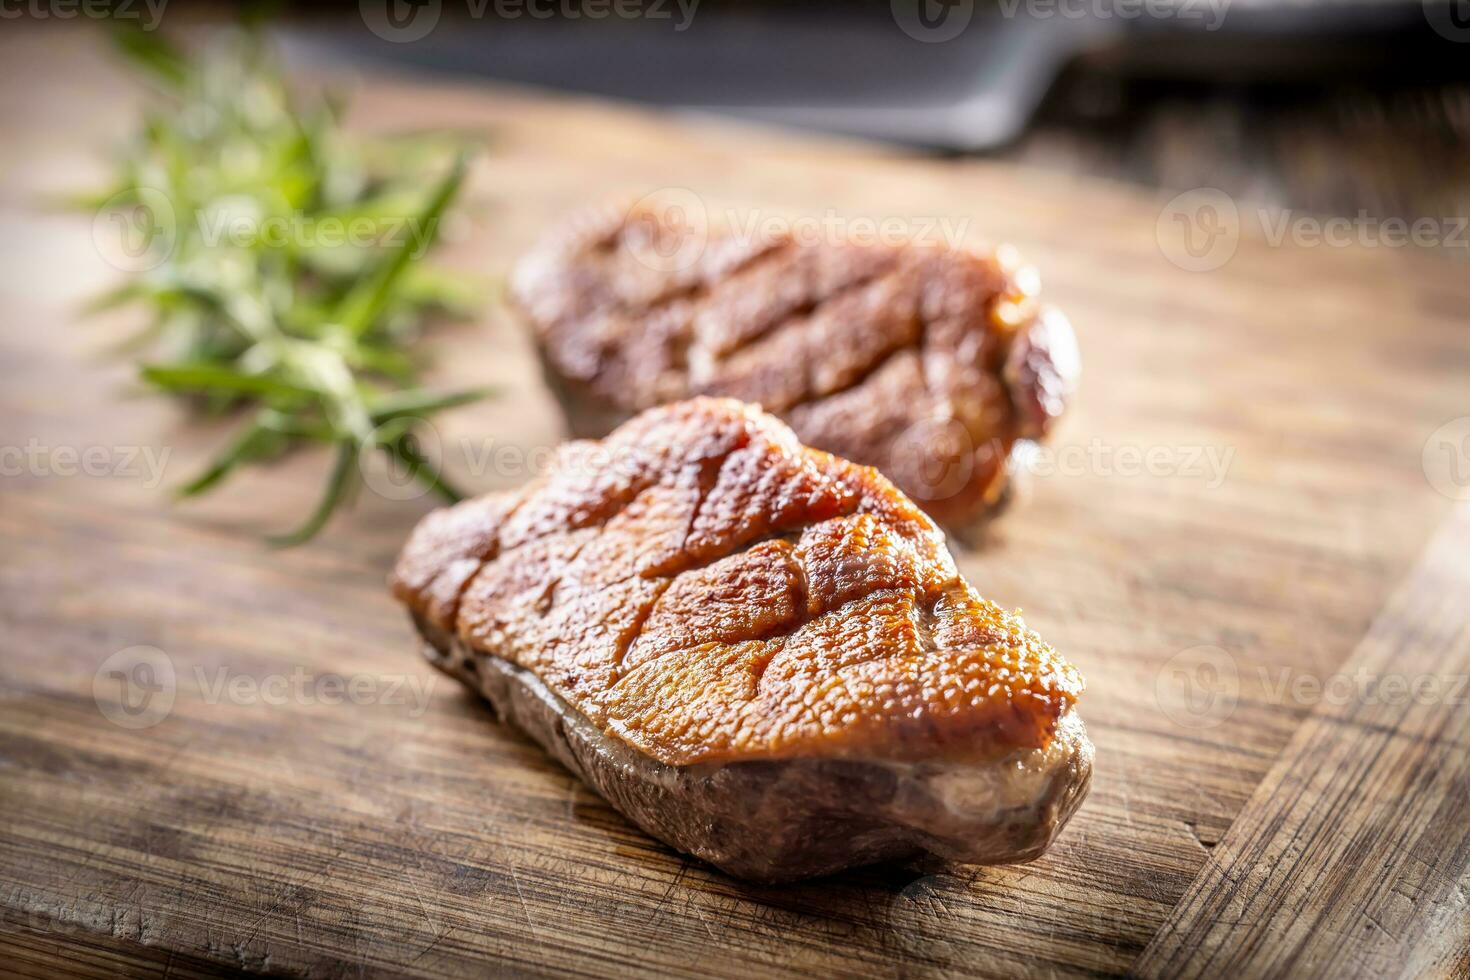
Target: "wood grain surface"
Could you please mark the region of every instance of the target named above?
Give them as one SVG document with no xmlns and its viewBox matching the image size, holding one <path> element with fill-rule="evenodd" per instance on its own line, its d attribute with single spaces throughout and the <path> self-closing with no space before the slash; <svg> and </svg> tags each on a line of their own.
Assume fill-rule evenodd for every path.
<svg viewBox="0 0 1470 980">
<path fill-rule="evenodd" d="M 1338 675 L 1352 682 L 1339 684 L 1345 696 L 1326 697 L 1289 743 L 1137 966 L 1140 975 L 1166 977 L 1311 973 L 1330 976 L 1416 977 L 1467 969 L 1470 952 L 1470 837 L 1465 828 L 1470 806 L 1470 715 L 1466 684 L 1470 674 L 1470 506 L 1457 508 Z"/>
<path fill-rule="evenodd" d="M 240 969 L 323 976 L 365 973 L 858 976 L 1079 975 L 1184 969 L 1214 948 L 1243 975 L 1371 965 L 1389 931 L 1428 973 L 1463 968 L 1463 879 L 1466 825 L 1445 821 L 1466 796 L 1464 705 L 1410 706 L 1391 719 L 1337 710 L 1280 678 L 1330 681 L 1355 657 L 1371 667 L 1400 659 L 1422 672 L 1463 671 L 1464 537 L 1420 557 L 1462 487 L 1438 462 L 1447 423 L 1470 414 L 1470 287 L 1461 264 L 1393 249 L 1273 246 L 1246 220 L 1231 260 L 1209 273 L 1181 270 L 1161 200 L 1124 188 L 974 162 L 935 162 L 857 145 L 506 91 L 358 80 L 354 124 L 384 130 L 452 124 L 487 134 L 447 260 L 498 277 L 551 218 L 592 198 L 687 187 L 711 208 L 964 222 L 973 242 L 1011 241 L 1043 270 L 1046 292 L 1073 317 L 1086 361 L 1082 393 L 1023 504 L 959 562 L 981 592 L 1024 615 L 1089 678 L 1081 709 L 1098 749 L 1095 788 L 1074 821 L 1043 860 L 1010 869 L 926 865 L 874 868 L 796 887 L 750 888 L 654 843 L 419 659 L 411 629 L 384 589 L 386 571 L 410 527 L 432 504 L 367 493 L 314 544 L 283 553 L 260 543 L 310 507 L 328 460 L 308 454 L 244 475 L 207 500 L 177 507 L 168 498 L 228 432 L 133 391 L 129 366 L 105 354 L 126 318 L 78 323 L 78 303 L 118 277 L 95 245 L 91 220 L 38 207 L 43 196 L 97 180 L 107 145 L 128 130 L 140 94 L 108 63 L 95 35 L 59 27 L 0 36 L 0 65 L 31 84 L 0 88 L 0 447 L 32 448 L 0 478 L 0 960 L 14 973 L 193 973 Z M 502 397 L 442 419 L 441 450 L 460 481 L 483 490 L 519 484 L 561 427 L 519 324 L 496 308 L 481 323 L 437 334 L 438 383 L 497 383 Z M 159 650 L 176 675 L 173 710 L 148 729 L 110 723 L 127 690 L 107 672 L 107 658 L 139 644 Z M 1297 852 L 1321 819 L 1286 794 L 1319 794 L 1365 835 L 1304 853 L 1304 875 L 1257 899 L 1253 864 Z M 1216 913 L 1295 907 L 1304 902 L 1346 950 L 1325 961 L 1292 929 L 1238 933 Z M 68 458 L 96 446 L 108 465 L 72 476 Z M 167 454 L 156 486 L 142 450 Z M 1341 865 L 1378 859 L 1372 878 Z M 1385 792 L 1405 797 L 1394 809 L 1371 806 Z"/>
</svg>

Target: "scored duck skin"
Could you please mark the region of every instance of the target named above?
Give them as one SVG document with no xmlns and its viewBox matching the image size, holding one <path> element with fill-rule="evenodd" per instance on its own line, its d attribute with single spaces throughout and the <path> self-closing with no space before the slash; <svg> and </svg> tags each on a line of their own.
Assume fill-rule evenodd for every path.
<svg viewBox="0 0 1470 980">
<path fill-rule="evenodd" d="M 1066 318 L 1038 301 L 1036 270 L 1020 266 L 1008 248 L 989 255 L 943 246 L 806 242 L 788 233 L 734 234 L 656 199 L 630 207 L 608 206 L 580 213 L 553 231 L 518 264 L 512 279 L 511 297 L 533 326 L 548 379 L 564 404 L 574 436 L 599 437 L 642 409 L 695 395 L 727 396 L 758 404 L 789 423 L 804 443 L 879 469 L 936 519 L 951 529 L 964 529 L 995 513 L 1007 498 L 1016 448 L 1043 438 L 1066 407 L 1080 372 L 1075 340 Z"/>
<path fill-rule="evenodd" d="M 647 832 L 740 878 L 790 880 L 927 851 L 963 862 L 1025 861 L 1041 853 L 1081 801 L 1090 780 L 1092 749 L 1073 707 L 1083 685 L 1077 671 L 1012 615 L 979 596 L 959 575 L 936 525 L 876 471 L 802 446 L 787 426 L 750 406 L 729 400 L 697 399 L 644 412 L 602 442 L 564 445 L 554 472 L 513 493 L 493 494 L 432 513 L 415 530 L 397 562 L 392 588 L 411 613 L 433 662 L 487 697 L 496 709 Z"/>
</svg>

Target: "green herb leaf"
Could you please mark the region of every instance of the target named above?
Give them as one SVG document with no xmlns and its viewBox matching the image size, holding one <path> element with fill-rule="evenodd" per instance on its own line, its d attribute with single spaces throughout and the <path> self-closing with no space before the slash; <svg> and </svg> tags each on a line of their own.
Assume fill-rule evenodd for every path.
<svg viewBox="0 0 1470 980">
<path fill-rule="evenodd" d="M 404 466 L 413 477 L 439 496 L 445 503 L 452 504 L 459 502 L 463 498 L 461 493 L 448 483 L 442 474 L 413 444 L 411 436 L 406 435 L 388 444 L 387 448 L 390 454 Z"/>
<path fill-rule="evenodd" d="M 276 547 L 287 547 L 301 544 L 315 536 L 326 524 L 346 496 L 357 472 L 358 448 L 353 442 L 345 441 L 339 444 L 334 464 L 322 497 L 314 510 L 304 523 L 294 531 L 281 535 L 273 535 L 267 540 Z"/>
<path fill-rule="evenodd" d="M 115 32 L 114 37 L 117 46 L 132 62 L 172 88 L 181 88 L 190 77 L 190 69 L 186 60 L 179 51 L 156 33 L 138 28 L 124 28 Z"/>
<path fill-rule="evenodd" d="M 384 258 L 377 269 L 348 293 L 336 319 L 352 337 L 360 337 L 375 323 L 389 304 L 396 284 L 410 264 L 425 253 L 437 236 L 440 223 L 449 204 L 457 194 L 462 184 L 467 165 L 467 157 L 462 153 L 456 157 L 453 167 L 436 188 L 423 209 L 415 218 L 405 224 L 399 242 Z"/>
<path fill-rule="evenodd" d="M 226 477 L 236 466 L 253 458 L 269 444 L 274 434 L 258 422 L 250 425 L 226 450 L 217 457 L 205 471 L 178 490 L 179 497 L 196 496 L 210 489 Z"/>
<path fill-rule="evenodd" d="M 366 453 L 382 451 L 442 498 L 458 499 L 436 464 L 419 453 L 411 431 L 423 418 L 485 397 L 486 390 L 435 393 L 421 388 L 415 343 L 435 315 L 471 316 L 484 298 L 472 283 L 422 261 L 465 180 L 470 140 L 444 131 L 365 141 L 341 131 L 342 106 L 332 95 L 308 101 L 295 97 L 257 34 L 235 33 L 194 57 L 155 34 L 135 31 L 117 35 L 119 50 L 164 87 L 167 104 L 149 109 L 105 190 L 71 200 L 80 207 L 132 209 L 133 220 L 117 226 L 150 232 L 153 267 L 95 298 L 87 313 L 131 307 L 146 311 L 149 327 L 135 339 L 150 355 L 140 367 L 142 380 L 203 413 L 254 412 L 250 422 L 199 475 L 177 491 L 186 498 L 212 490 L 240 468 L 306 445 L 332 443 L 338 456 L 319 504 L 302 526 L 272 542 L 295 545 L 319 532 L 359 485 L 355 464 Z"/>
<path fill-rule="evenodd" d="M 480 388 L 448 393 L 437 393 L 421 390 L 413 390 L 394 393 L 378 400 L 373 407 L 372 416 L 374 423 L 379 424 L 404 416 L 426 416 L 432 413 L 473 403 L 495 394 L 495 388 Z"/>
<path fill-rule="evenodd" d="M 158 387 L 177 392 L 206 394 L 223 392 L 266 396 L 290 397 L 314 394 L 311 389 L 288 383 L 278 376 L 245 373 L 226 365 L 201 362 L 192 364 L 146 365 L 141 368 L 142 379 Z"/>
</svg>

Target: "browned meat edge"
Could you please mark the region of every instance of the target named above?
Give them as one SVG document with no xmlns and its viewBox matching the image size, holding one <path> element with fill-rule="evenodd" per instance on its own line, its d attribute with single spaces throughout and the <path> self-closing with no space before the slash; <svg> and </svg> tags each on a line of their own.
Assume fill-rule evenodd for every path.
<svg viewBox="0 0 1470 980">
<path fill-rule="evenodd" d="M 1085 798 L 1091 779 L 1093 749 L 1075 712 L 1063 717 L 1048 748 L 1020 753 L 984 765 L 910 764 L 842 759 L 802 759 L 668 767 L 603 734 L 529 671 L 464 644 L 415 613 L 428 660 L 485 697 L 501 720 L 519 728 L 645 832 L 740 879 L 771 883 L 795 881 L 881 861 L 902 860 L 928 852 L 949 860 L 982 864 L 1031 861 L 1042 854 Z M 983 791 L 1016 783 L 1012 797 Z"/>
</svg>

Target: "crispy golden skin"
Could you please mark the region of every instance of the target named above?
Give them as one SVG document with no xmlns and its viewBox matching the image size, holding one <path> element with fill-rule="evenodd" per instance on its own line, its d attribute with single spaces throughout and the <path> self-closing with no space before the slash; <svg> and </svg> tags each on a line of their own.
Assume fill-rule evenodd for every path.
<svg viewBox="0 0 1470 980">
<path fill-rule="evenodd" d="M 1011 450 L 1018 441 L 1040 439 L 1064 410 L 1078 372 L 1075 342 L 1066 319 L 1037 301 L 1035 272 L 996 257 L 940 246 L 806 242 L 785 234 L 743 235 L 690 222 L 687 214 L 652 203 L 625 209 L 610 207 L 584 212 L 553 232 L 518 265 L 512 294 L 534 327 L 548 372 L 579 436 L 600 436 L 636 411 L 693 395 L 725 396 L 759 404 L 787 421 L 805 443 L 878 468 L 941 523 L 962 527 L 989 513 L 1004 497 Z"/>
<path fill-rule="evenodd" d="M 784 423 L 731 400 L 697 399 L 644 412 L 601 443 L 569 443 L 555 472 L 515 494 L 494 494 L 431 514 L 417 529 L 398 560 L 393 590 L 428 628 L 530 671 L 600 730 L 666 765 L 807 758 L 905 759 L 993 759 L 1019 749 L 1044 748 L 1083 687 L 1077 672 L 1015 617 L 982 598 L 960 578 L 936 525 L 877 472 L 802 446 Z"/>
</svg>

